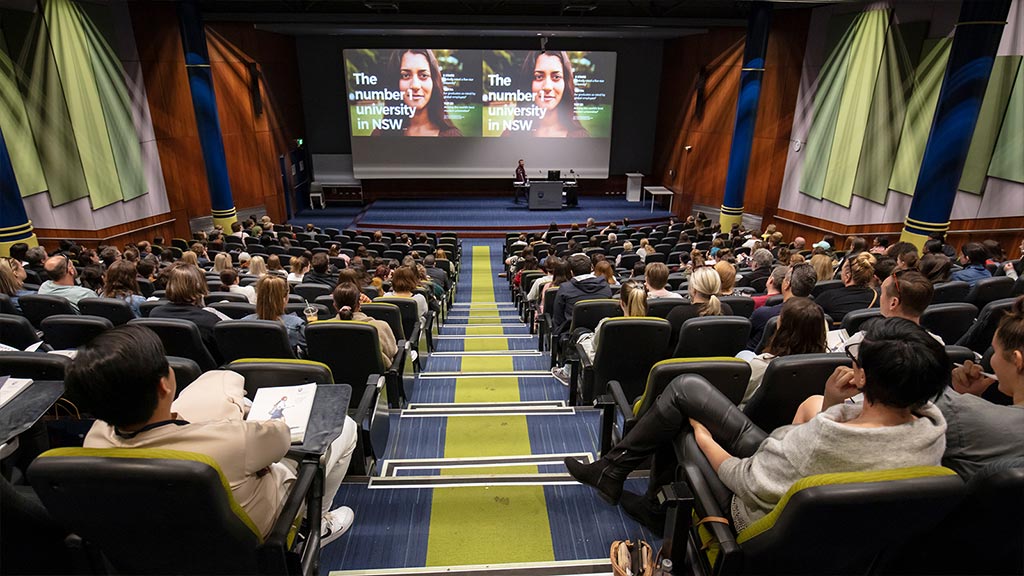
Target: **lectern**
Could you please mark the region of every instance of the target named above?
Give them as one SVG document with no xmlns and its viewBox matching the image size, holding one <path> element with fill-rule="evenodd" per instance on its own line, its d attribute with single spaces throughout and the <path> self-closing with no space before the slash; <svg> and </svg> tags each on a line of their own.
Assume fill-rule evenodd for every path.
<svg viewBox="0 0 1024 576">
<path fill-rule="evenodd" d="M 643 174 L 639 173 L 626 173 L 627 179 L 626 199 L 630 202 L 641 202 L 642 198 L 642 186 L 641 186 Z"/>
<path fill-rule="evenodd" d="M 529 187 L 529 210 L 560 210 L 562 206 L 562 198 L 563 182 L 559 180 L 557 181 L 531 181 Z"/>
</svg>

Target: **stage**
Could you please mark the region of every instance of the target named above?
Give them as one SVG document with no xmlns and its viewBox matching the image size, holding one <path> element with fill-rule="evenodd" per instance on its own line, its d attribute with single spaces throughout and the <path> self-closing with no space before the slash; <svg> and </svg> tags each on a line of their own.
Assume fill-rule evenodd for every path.
<svg viewBox="0 0 1024 576">
<path fill-rule="evenodd" d="M 627 202 L 624 195 L 608 196 L 581 196 L 577 207 L 546 211 L 529 211 L 523 199 L 516 205 L 510 197 L 483 198 L 479 197 L 375 200 L 364 206 L 330 206 L 322 210 L 303 210 L 288 222 L 294 225 L 313 223 L 317 227 L 396 230 L 455 231 L 466 237 L 503 237 L 506 232 L 545 229 L 553 221 L 563 228 L 574 223 L 584 224 L 587 218 L 593 218 L 602 225 L 628 218 L 633 225 L 658 224 L 666 222 L 671 215 L 669 211 L 656 204 L 652 213 L 649 196 L 643 203 Z"/>
</svg>

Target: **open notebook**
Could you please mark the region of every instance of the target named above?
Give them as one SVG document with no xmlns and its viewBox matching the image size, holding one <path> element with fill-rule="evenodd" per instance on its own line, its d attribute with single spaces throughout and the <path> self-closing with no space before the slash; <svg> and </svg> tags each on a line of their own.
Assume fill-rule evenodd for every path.
<svg viewBox="0 0 1024 576">
<path fill-rule="evenodd" d="M 246 419 L 254 421 L 280 420 L 289 426 L 292 444 L 300 444 L 304 441 L 304 437 L 311 412 L 316 391 L 316 384 L 304 384 L 306 385 L 262 388 L 257 391 Z"/>
<path fill-rule="evenodd" d="M 0 408 L 8 403 L 17 395 L 33 383 L 33 380 L 27 379 L 14 378 L 6 376 L 0 376 Z"/>
</svg>

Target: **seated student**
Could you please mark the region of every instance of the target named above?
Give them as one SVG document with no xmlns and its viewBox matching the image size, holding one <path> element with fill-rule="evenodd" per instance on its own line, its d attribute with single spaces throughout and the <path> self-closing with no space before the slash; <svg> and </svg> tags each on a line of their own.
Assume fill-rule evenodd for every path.
<svg viewBox="0 0 1024 576">
<path fill-rule="evenodd" d="M 113 263 L 106 271 L 105 282 L 101 293 L 102 297 L 121 299 L 128 303 L 135 318 L 141 317 L 140 305 L 147 300 L 141 294 L 137 278 L 136 263 L 126 260 L 120 260 Z"/>
<path fill-rule="evenodd" d="M 221 287 L 221 291 L 232 293 L 240 294 L 244 296 L 250 304 L 257 304 L 257 294 L 256 290 L 252 285 L 246 286 L 241 286 L 238 273 L 233 269 L 228 269 L 220 272 Z"/>
<path fill-rule="evenodd" d="M 621 285 L 619 303 L 624 317 L 642 317 L 647 315 L 647 304 L 645 291 L 634 283 L 627 281 Z M 603 318 L 598 324 L 594 332 L 581 335 L 578 341 L 583 347 L 589 358 L 593 361 L 603 327 L 610 318 Z"/>
<path fill-rule="evenodd" d="M 78 313 L 78 303 L 81 299 L 97 297 L 97 293 L 89 288 L 75 284 L 75 280 L 79 273 L 69 258 L 61 253 L 46 259 L 44 266 L 45 272 L 48 279 L 38 288 L 38 294 L 59 296 L 67 300 L 73 309 Z"/>
<path fill-rule="evenodd" d="M 773 258 L 770 251 L 762 248 L 753 252 L 750 262 L 752 271 L 744 275 L 736 281 L 736 287 L 749 287 L 754 280 L 771 276 Z"/>
<path fill-rule="evenodd" d="M 606 280 L 596 277 L 593 273 L 592 261 L 588 256 L 581 254 L 575 254 L 569 257 L 569 265 L 573 278 L 568 282 L 561 284 L 556 295 L 552 312 L 552 334 L 559 335 L 567 331 L 571 323 L 573 310 L 575 303 L 581 300 L 607 298 L 612 297 L 612 291 Z"/>
<path fill-rule="evenodd" d="M 304 274 L 301 281 L 304 283 L 313 283 L 327 285 L 332 291 L 337 285 L 337 275 L 330 272 L 330 263 L 329 258 L 326 253 L 319 252 L 312 255 L 311 262 L 312 271 Z"/>
<path fill-rule="evenodd" d="M 728 304 L 722 303 L 717 296 L 721 286 L 721 278 L 712 266 L 703 266 L 694 269 L 689 279 L 688 287 L 690 298 L 690 303 L 677 305 L 667 314 L 667 319 L 671 326 L 670 350 L 674 350 L 682 326 L 685 321 L 696 317 L 730 315 L 732 311 Z"/>
<path fill-rule="evenodd" d="M 1020 297 L 1014 303 L 1009 313 L 1001 319 L 992 341 L 993 353 L 991 364 L 996 380 L 982 374 L 980 366 L 969 361 L 952 371 L 952 389 L 946 389 L 936 402 L 948 422 L 944 465 L 953 469 L 966 479 L 987 465 L 1001 460 L 1024 457 L 1024 297 Z M 1012 398 L 1012 405 L 1006 406 L 994 404 L 980 397 L 995 383 L 1000 393 Z"/>
<path fill-rule="evenodd" d="M 682 295 L 668 290 L 664 287 L 668 284 L 669 269 L 664 263 L 658 262 L 654 262 L 646 266 L 644 274 L 648 299 L 669 298 L 682 298 Z"/>
<path fill-rule="evenodd" d="M 360 311 L 362 293 L 358 287 L 351 283 L 341 283 L 334 291 L 332 296 L 336 307 L 339 311 L 336 320 L 352 320 L 372 324 L 377 331 L 384 366 L 390 366 L 398 350 L 395 336 L 390 326 L 387 322 L 370 317 Z"/>
<path fill-rule="evenodd" d="M 980 280 L 993 276 L 984 264 L 988 257 L 988 253 L 980 243 L 974 242 L 969 242 L 962 247 L 962 255 L 959 261 L 964 267 L 951 275 L 951 280 L 956 281 L 965 281 L 972 287 Z"/>
<path fill-rule="evenodd" d="M 182 391 L 178 399 L 174 399 L 177 386 L 174 371 L 169 367 L 162 344 L 153 332 L 140 326 L 124 325 L 103 333 L 80 348 L 65 378 L 68 392 L 83 402 L 83 407 L 97 417 L 84 442 L 86 448 L 140 448 L 178 450 L 203 454 L 216 461 L 230 485 L 234 498 L 252 520 L 263 536 L 267 536 L 296 477 L 297 462 L 284 459 L 290 447 L 290 433 L 287 425 L 277 420 L 259 422 L 243 420 L 247 412 L 243 377 L 231 371 L 209 371 Z M 354 514 L 347 506 L 329 510 L 347 469 L 356 443 L 356 424 L 347 416 L 341 436 L 332 443 L 322 461 L 325 465 L 322 545 L 329 543 L 345 532 L 353 524 Z"/>
<path fill-rule="evenodd" d="M 760 295 L 756 295 L 751 297 L 755 305 L 755 310 L 760 308 L 766 305 L 767 301 L 771 296 L 782 295 L 781 287 L 789 270 L 789 265 L 780 265 L 773 268 L 766 282 L 765 289 L 766 294 Z"/>
<path fill-rule="evenodd" d="M 806 421 L 799 418 L 767 435 L 715 389 L 677 378 L 626 436 L 597 462 L 587 465 L 569 457 L 564 460 L 570 474 L 580 482 L 595 487 L 604 500 L 613 504 L 621 501 L 625 510 L 650 526 L 663 518 L 655 498 L 622 491 L 627 475 L 663 446 L 692 427 L 698 445 L 723 483 L 732 493 L 731 518 L 737 533 L 770 512 L 795 482 L 811 475 L 939 465 L 945 446 L 946 423 L 940 411 L 930 401 L 949 384 L 948 358 L 943 347 L 912 322 L 894 318 L 872 323 L 862 344 L 848 352 L 854 360 L 854 368 L 838 367 L 826 383 L 823 410 Z M 858 392 L 865 394 L 863 404 L 843 403 Z"/>
<path fill-rule="evenodd" d="M 283 323 L 286 328 L 290 346 L 293 351 L 298 350 L 304 353 L 306 349 L 306 342 L 304 332 L 307 321 L 295 314 L 286 314 L 286 307 L 288 303 L 289 289 L 287 281 L 283 277 L 272 275 L 266 275 L 257 281 L 255 290 L 258 295 L 256 306 L 256 313 L 245 316 L 241 320 L 265 320 Z"/>
<path fill-rule="evenodd" d="M 926 308 L 931 302 L 934 292 L 932 284 L 926 277 L 916 270 L 896 270 L 884 279 L 880 287 L 880 312 L 883 317 L 896 317 L 905 319 L 920 325 L 920 318 Z M 862 330 L 849 337 L 843 344 L 844 348 L 859 343 L 866 333 Z M 946 345 L 941 337 L 929 331 L 928 333 L 941 344 Z"/>
<path fill-rule="evenodd" d="M 418 273 L 410 266 L 400 266 L 393 271 L 391 280 L 392 284 L 392 290 L 386 293 L 385 296 L 392 296 L 412 298 L 416 301 L 418 313 L 421 317 L 429 311 L 429 306 L 425 296 L 420 293 L 412 292 L 420 287 Z"/>
<path fill-rule="evenodd" d="M 841 278 L 844 283 L 843 287 L 826 291 L 818 295 L 815 300 L 831 318 L 835 322 L 841 322 L 847 313 L 856 310 L 876 307 L 878 303 L 878 294 L 871 284 L 874 277 L 875 257 L 867 252 L 863 251 L 851 258 L 846 258 L 841 266 Z"/>
<path fill-rule="evenodd" d="M 823 313 L 820 307 L 807 297 L 795 297 L 786 301 L 782 306 L 777 328 L 765 347 L 763 353 L 758 355 L 746 350 L 736 355 L 751 365 L 751 376 L 740 406 L 749 401 L 760 385 L 769 364 L 776 358 L 795 354 L 826 353 L 826 333 Z"/>
<path fill-rule="evenodd" d="M 229 318 L 213 309 L 205 307 L 204 297 L 209 293 L 203 272 L 198 267 L 178 262 L 166 270 L 166 297 L 171 303 L 154 308 L 150 313 L 150 318 L 173 318 L 189 320 L 197 325 L 204 344 L 216 360 L 221 360 L 213 329 L 218 322 Z"/>
</svg>

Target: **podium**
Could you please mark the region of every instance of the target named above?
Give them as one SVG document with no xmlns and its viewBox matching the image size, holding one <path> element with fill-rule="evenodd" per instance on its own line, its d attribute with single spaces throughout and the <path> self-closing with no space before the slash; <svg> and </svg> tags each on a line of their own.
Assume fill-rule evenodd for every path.
<svg viewBox="0 0 1024 576">
<path fill-rule="evenodd" d="M 642 178 L 644 175 L 640 173 L 626 173 L 627 179 L 627 183 L 626 198 L 628 202 L 642 202 Z"/>
<path fill-rule="evenodd" d="M 560 210 L 562 206 L 562 201 L 563 181 L 531 181 L 529 185 L 529 210 Z"/>
</svg>

